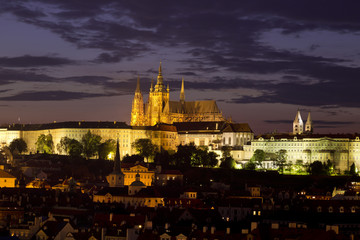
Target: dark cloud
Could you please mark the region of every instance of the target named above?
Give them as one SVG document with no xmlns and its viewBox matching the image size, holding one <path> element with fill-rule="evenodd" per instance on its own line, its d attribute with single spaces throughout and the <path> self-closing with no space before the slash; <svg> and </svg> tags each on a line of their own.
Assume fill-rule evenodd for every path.
<svg viewBox="0 0 360 240">
<path fill-rule="evenodd" d="M 5 67 L 29 67 L 50 66 L 59 66 L 71 64 L 76 64 L 74 63 L 76 62 L 66 58 L 62 58 L 49 56 L 37 56 L 23 55 L 25 56 L 17 57 L 0 57 L 0 66 Z"/>
<path fill-rule="evenodd" d="M 78 92 L 56 91 L 40 91 L 38 92 L 24 92 L 17 94 L 13 96 L 4 97 L 0 97 L 0 100 L 7 101 L 55 101 L 74 100 L 87 98 L 100 97 L 107 96 L 111 96 L 111 94 L 104 94 L 88 93 Z"/>
<path fill-rule="evenodd" d="M 3 1 L 3 10 L 17 16 L 20 21 L 50 30 L 80 48 L 93 48 L 103 50 L 93 61 L 97 63 L 112 63 L 156 53 L 156 49 L 164 47 L 185 47 L 182 53 L 189 58 L 178 61 L 183 66 L 177 75 L 194 76 L 213 75 L 204 82 L 185 82 L 185 89 L 229 89 L 244 88 L 258 90 L 260 96 L 244 96 L 229 100 L 235 103 L 284 103 L 309 106 L 335 106 L 360 107 L 357 90 L 360 86 L 360 68 L 343 66 L 350 63 L 343 59 L 308 55 L 302 52 L 276 50 L 259 42 L 261 33 L 275 29 L 281 29 L 283 34 L 295 34 L 307 30 L 324 30 L 357 33 L 360 29 L 359 1 L 350 1 L 345 4 L 334 1 L 327 2 L 306 0 L 298 1 L 277 0 L 275 1 L 261 0 L 230 1 L 226 4 L 216 1 L 187 1 L 176 4 L 172 2 L 154 1 L 150 4 L 144 1 L 55 1 L 33 1 L 43 6 L 39 9 L 32 7 L 26 2 Z M 43 59 L 33 57 L 32 60 L 0 58 L 0 66 L 18 66 L 27 67 L 72 64 L 70 60 L 61 58 Z M 103 84 L 106 88 L 123 89 L 130 92 L 134 87 L 133 79 L 126 82 L 113 82 L 108 79 L 88 78 L 84 76 L 65 80 L 96 84 Z M 42 81 L 59 81 L 59 79 L 39 74 L 30 74 L 26 76 L 18 72 L 15 79 L 25 79 L 31 81 L 38 77 Z M 168 78 L 171 88 L 180 86 L 180 80 Z M 243 74 L 254 74 L 261 75 L 263 80 L 250 79 Z M 7 83 L 14 78 L 2 77 L 0 71 L 0 83 Z M 270 79 L 269 74 L 277 74 L 279 79 Z M 47 7 L 55 7 L 58 11 L 46 11 Z M 141 85 L 149 84 L 149 80 L 141 79 Z M 316 49 L 318 45 L 312 44 L 309 51 Z M 146 73 L 157 73 L 157 70 L 151 69 Z M 227 74 L 239 76 L 229 78 Z"/>
<path fill-rule="evenodd" d="M 276 124 L 285 124 L 289 125 L 292 124 L 293 121 L 289 120 L 264 120 L 265 123 Z"/>
<path fill-rule="evenodd" d="M 313 123 L 315 123 L 315 125 L 348 125 L 355 124 L 358 122 L 348 121 L 335 121 L 321 120 L 317 120 Z"/>
<path fill-rule="evenodd" d="M 316 127 L 320 126 L 331 125 L 333 126 L 346 125 L 356 124 L 356 122 L 350 121 L 335 121 L 321 120 L 317 120 L 313 123 Z M 276 124 L 286 124 L 288 125 L 293 123 L 293 121 L 288 119 L 280 119 L 278 120 L 264 120 L 265 123 Z"/>
</svg>

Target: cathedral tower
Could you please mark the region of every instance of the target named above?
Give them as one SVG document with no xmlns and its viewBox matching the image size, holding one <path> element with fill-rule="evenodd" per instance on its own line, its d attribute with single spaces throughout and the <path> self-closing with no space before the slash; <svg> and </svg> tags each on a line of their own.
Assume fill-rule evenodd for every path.
<svg viewBox="0 0 360 240">
<path fill-rule="evenodd" d="M 185 99 L 184 86 L 184 78 L 182 78 L 182 82 L 180 94 L 180 101 L 182 104 L 185 103 Z"/>
<path fill-rule="evenodd" d="M 305 126 L 305 132 L 310 133 L 314 132 L 313 131 L 313 126 L 310 111 L 308 114 L 307 120 Z"/>
<path fill-rule="evenodd" d="M 293 122 L 293 134 L 302 134 L 303 132 L 303 122 L 301 116 L 300 111 L 298 110 L 295 118 Z"/>
<path fill-rule="evenodd" d="M 145 121 L 144 106 L 143 97 L 140 88 L 140 81 L 138 76 L 136 90 L 135 89 L 135 94 L 132 105 L 131 120 L 130 125 L 133 126 L 143 126 L 145 125 Z"/>
<path fill-rule="evenodd" d="M 157 79 L 157 82 L 154 88 L 152 87 L 151 87 L 149 95 L 149 101 L 147 105 L 147 117 L 148 115 L 147 123 L 148 125 L 153 126 L 158 123 L 168 123 L 170 122 L 169 117 L 169 86 L 166 88 L 163 82 L 162 70 L 161 66 L 161 62 L 160 61 L 159 71 Z"/>
</svg>

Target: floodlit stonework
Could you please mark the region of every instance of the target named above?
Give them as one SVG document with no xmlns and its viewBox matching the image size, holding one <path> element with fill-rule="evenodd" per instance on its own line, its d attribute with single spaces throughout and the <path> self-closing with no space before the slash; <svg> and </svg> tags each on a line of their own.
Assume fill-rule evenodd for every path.
<svg viewBox="0 0 360 240">
<path fill-rule="evenodd" d="M 215 101 L 214 100 L 202 101 L 195 101 L 189 102 L 185 101 L 184 80 L 182 80 L 182 83 L 180 95 L 180 101 L 169 101 L 169 85 L 166 87 L 163 82 L 161 63 L 160 64 L 156 85 L 155 86 L 151 83 L 148 102 L 144 104 L 142 93 L 141 94 L 139 79 L 138 80 L 132 107 L 131 120 L 130 122 L 132 126 L 153 126 L 159 123 L 171 124 L 175 122 L 193 122 L 216 121 L 223 121 L 224 118 Z"/>
</svg>

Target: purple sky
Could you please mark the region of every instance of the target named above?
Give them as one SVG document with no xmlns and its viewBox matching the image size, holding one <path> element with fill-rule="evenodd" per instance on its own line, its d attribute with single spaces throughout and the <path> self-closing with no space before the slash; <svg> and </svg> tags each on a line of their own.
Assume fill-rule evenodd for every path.
<svg viewBox="0 0 360 240">
<path fill-rule="evenodd" d="M 0 106 L 1 114 L 0 123 L 15 123 L 20 118 L 20 123 L 40 123 L 56 121 L 88 120 L 95 121 L 130 121 L 131 104 L 137 76 L 141 78 L 141 87 L 146 99 L 152 77 L 156 80 L 158 64 L 162 61 L 164 81 L 170 85 L 170 99 L 178 100 L 181 77 L 185 78 L 185 93 L 187 101 L 215 99 L 226 117 L 231 117 L 236 122 L 248 122 L 256 134 L 273 131 L 290 132 L 297 109 L 301 109 L 304 121 L 311 110 L 316 132 L 325 133 L 360 132 L 360 121 L 360 13 L 360 1 L 309 1 L 270 0 L 216 1 L 203 0 L 189 1 L 102 1 L 96 0 L 18 1 L 0 0 Z"/>
</svg>

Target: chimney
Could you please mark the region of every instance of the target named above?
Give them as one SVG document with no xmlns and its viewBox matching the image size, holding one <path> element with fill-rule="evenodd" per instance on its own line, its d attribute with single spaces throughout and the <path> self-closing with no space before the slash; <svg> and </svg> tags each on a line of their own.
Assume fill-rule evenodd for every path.
<svg viewBox="0 0 360 240">
<path fill-rule="evenodd" d="M 211 228 L 211 234 L 214 234 L 216 229 L 213 225 Z"/>
<path fill-rule="evenodd" d="M 226 234 L 230 234 L 230 227 L 227 227 L 226 230 Z"/>
<path fill-rule="evenodd" d="M 207 229 L 207 227 L 205 226 L 203 226 L 203 233 L 206 233 Z"/>
</svg>

